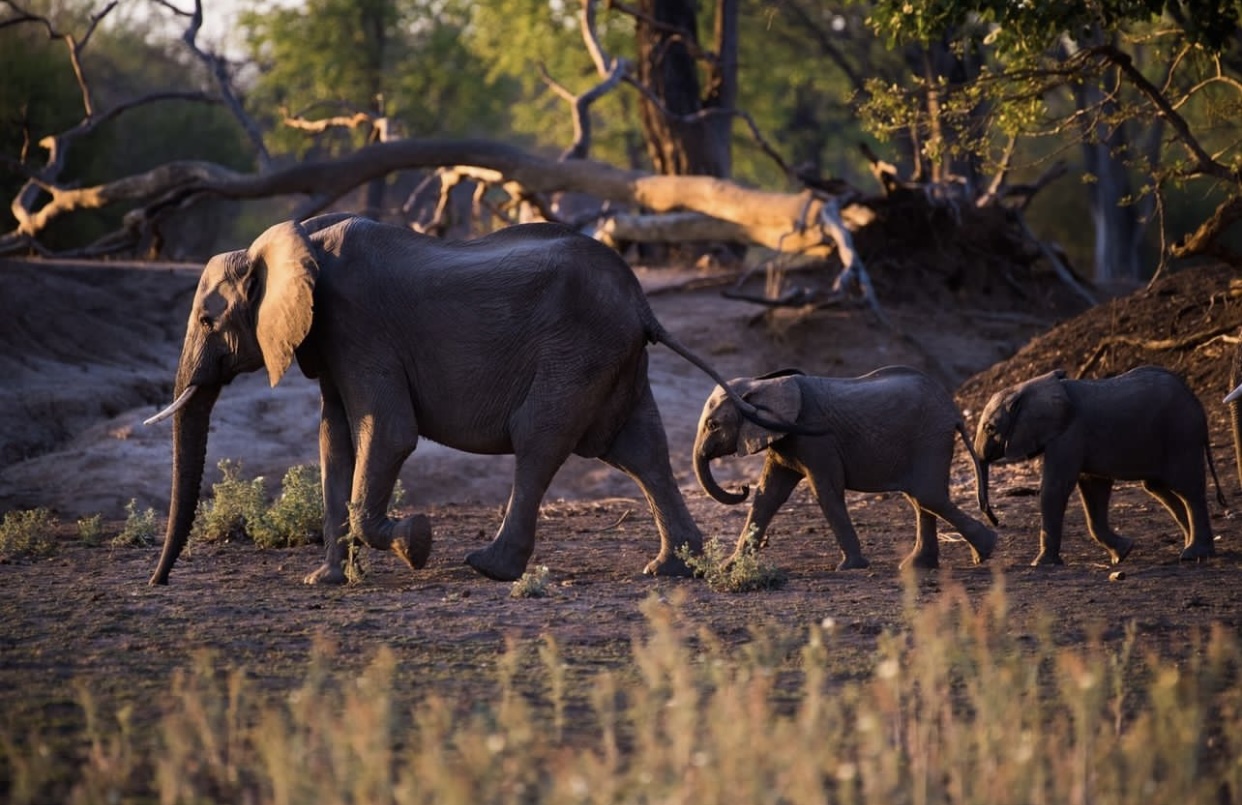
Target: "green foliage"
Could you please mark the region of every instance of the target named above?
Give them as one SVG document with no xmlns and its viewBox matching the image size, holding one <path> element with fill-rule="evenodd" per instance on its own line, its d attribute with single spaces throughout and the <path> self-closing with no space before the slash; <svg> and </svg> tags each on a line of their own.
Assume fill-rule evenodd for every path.
<svg viewBox="0 0 1242 805">
<path fill-rule="evenodd" d="M 369 134 L 368 128 L 335 129 L 314 138 L 283 124 L 282 114 L 318 118 L 380 111 L 401 122 L 408 136 L 444 135 L 494 132 L 504 117 L 505 97 L 499 86 L 489 81 L 462 41 L 467 20 L 465 3 L 416 0 L 314 0 L 302 6 L 271 5 L 240 15 L 250 57 L 261 67 L 247 99 L 252 112 L 267 122 L 271 130 L 269 144 L 277 153 L 340 152 L 360 146 Z"/>
<path fill-rule="evenodd" d="M 34 559 L 46 557 L 54 554 L 58 547 L 54 532 L 59 526 L 58 518 L 46 507 L 27 510 L 13 510 L 6 513 L 0 524 L 0 556 L 8 558 Z"/>
<path fill-rule="evenodd" d="M 85 545 L 93 547 L 98 545 L 102 542 L 103 530 L 103 515 L 98 513 L 81 519 L 77 520 L 78 537 Z"/>
<path fill-rule="evenodd" d="M 525 572 L 512 586 L 509 594 L 510 598 L 543 598 L 551 595 L 550 582 L 550 572 L 548 566 L 540 565 Z"/>
<path fill-rule="evenodd" d="M 317 465 L 298 465 L 290 468 L 284 476 L 280 495 L 272 505 L 268 504 L 265 478 L 260 476 L 247 480 L 243 475 L 241 463 L 222 458 L 218 466 L 223 476 L 221 481 L 214 484 L 212 500 L 201 502 L 192 534 L 196 539 L 212 543 L 247 536 L 262 548 L 296 547 L 321 538 L 323 514 L 319 469 Z"/>
<path fill-rule="evenodd" d="M 702 555 L 691 555 L 687 546 L 679 548 L 676 555 L 684 561 L 696 575 L 704 578 L 710 588 L 719 592 L 739 593 L 783 588 L 789 577 L 784 570 L 760 561 L 753 531 L 748 536 L 747 548 L 730 561 L 730 555 L 721 540 L 706 539 Z"/>
<path fill-rule="evenodd" d="M 122 529 L 112 542 L 113 547 L 126 546 L 147 546 L 155 544 L 158 532 L 157 515 L 154 509 L 149 507 L 144 511 L 139 511 L 136 499 L 131 499 L 126 506 L 127 517 Z"/>
<path fill-rule="evenodd" d="M 134 107 L 72 143 L 59 182 L 68 186 L 89 186 L 143 171 L 172 160 L 210 160 L 231 168 L 247 168 L 252 162 L 238 125 L 221 105 L 181 101 L 167 101 Z M 38 143 L 44 137 L 65 131 L 87 117 L 83 97 L 75 79 L 65 42 L 50 39 L 41 24 L 28 23 L 0 28 L 0 142 L 0 155 L 39 170 L 48 154 Z M 96 114 L 155 92 L 201 90 L 208 84 L 203 68 L 182 49 L 155 44 L 150 18 L 131 14 L 123 24 L 106 24 L 96 29 L 81 54 Z M 53 250 L 79 246 L 120 227 L 126 208 L 122 204 L 99 209 L 85 209 L 52 223 L 41 241 Z M 32 3 L 35 13 L 48 12 L 58 29 L 81 38 L 100 8 L 87 0 L 73 0 L 61 4 Z M 0 211 L 0 231 L 15 225 L 7 204 L 25 179 L 17 171 L 1 171 L 0 192 L 5 200 Z M 218 213 L 198 220 L 197 245 L 211 241 L 228 218 Z"/>
<path fill-rule="evenodd" d="M 281 493 L 271 508 L 255 517 L 247 518 L 247 528 L 257 545 L 268 548 L 293 547 L 322 539 L 323 507 L 319 465 L 297 465 L 289 469 L 282 480 Z"/>
<path fill-rule="evenodd" d="M 262 476 L 249 480 L 242 478 L 242 464 L 223 458 L 218 464 L 223 479 L 213 485 L 212 500 L 200 502 L 192 534 L 195 539 L 206 542 L 220 542 L 239 537 L 245 534 L 249 522 L 260 522 L 267 507 L 265 481 Z"/>
</svg>

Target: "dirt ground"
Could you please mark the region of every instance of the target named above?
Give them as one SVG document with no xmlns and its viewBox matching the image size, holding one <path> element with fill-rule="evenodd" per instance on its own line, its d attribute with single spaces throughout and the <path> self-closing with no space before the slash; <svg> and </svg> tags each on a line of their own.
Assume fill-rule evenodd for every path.
<svg viewBox="0 0 1242 805">
<path fill-rule="evenodd" d="M 683 597 L 683 617 L 735 645 L 753 641 L 757 624 L 792 632 L 831 617 L 839 630 L 837 674 L 862 674 L 878 635 L 902 621 L 903 581 L 897 565 L 913 543 L 913 514 L 900 496 L 850 493 L 849 501 L 871 568 L 834 573 L 838 550 L 816 505 L 801 487 L 776 520 L 763 559 L 789 572 L 784 589 L 740 595 L 714 592 L 701 580 L 653 579 L 640 572 L 659 547 L 651 517 L 629 479 L 597 462 L 573 460 L 559 473 L 545 502 L 534 563 L 550 568 L 551 597 L 512 600 L 509 585 L 486 581 L 463 564 L 463 556 L 495 533 L 510 483 L 511 459 L 465 455 L 424 442 L 403 471 L 407 508 L 431 514 L 436 543 L 427 569 L 414 574 L 391 555 L 368 553 L 366 578 L 358 585 L 331 589 L 305 587 L 300 578 L 319 563 L 320 547 L 263 551 L 246 542 L 191 547 L 163 589 L 145 585 L 160 548 L 85 547 L 75 540 L 75 518 L 102 512 L 106 537 L 117 533 L 127 500 L 165 511 L 170 473 L 170 427 L 140 424 L 167 401 L 197 270 L 193 267 L 0 261 L 0 510 L 50 506 L 62 520 L 60 552 L 51 559 L 0 563 L 0 732 L 67 732 L 81 721 L 79 686 L 108 704 L 134 703 L 140 716 L 155 712 L 172 673 L 205 649 L 278 691 L 299 683 L 315 641 L 328 636 L 343 667 L 364 663 L 381 644 L 396 650 L 411 703 L 433 690 L 471 700 L 492 691 L 495 661 L 509 637 L 557 636 L 571 672 L 581 683 L 605 668 L 624 668 L 647 596 Z M 971 427 L 990 390 L 1052 367 L 1112 373 L 1143 362 L 1167 364 L 1187 376 L 1209 411 L 1216 462 L 1229 507 L 1209 502 L 1220 556 L 1200 565 L 1179 565 L 1180 534 L 1173 520 L 1135 485 L 1122 485 L 1114 499 L 1115 525 L 1138 544 L 1113 581 L 1106 553 L 1087 538 L 1080 509 L 1069 509 L 1063 568 L 1029 568 L 1038 539 L 1038 462 L 993 470 L 992 501 L 1002 521 L 1000 546 L 989 564 L 973 567 L 967 547 L 946 534 L 941 569 L 917 579 L 918 597 L 932 596 L 951 578 L 981 596 L 1003 576 L 1016 629 L 1048 618 L 1058 641 L 1119 640 L 1128 621 L 1136 622 L 1142 646 L 1178 651 L 1190 633 L 1217 624 L 1236 631 L 1242 611 L 1242 529 L 1232 515 L 1241 498 L 1223 406 L 1232 336 L 1242 324 L 1242 302 L 1227 293 L 1231 271 L 1197 268 L 1050 329 L 1076 310 L 1052 284 L 1012 298 L 890 292 L 900 279 L 878 281 L 899 336 L 862 310 L 770 310 L 721 296 L 733 277 L 690 269 L 638 270 L 664 325 L 730 377 L 792 366 L 817 374 L 853 375 L 896 362 L 927 368 L 956 390 Z M 294 371 L 274 390 L 259 373 L 240 379 L 223 393 L 213 419 L 207 481 L 218 480 L 217 459 L 238 459 L 247 472 L 278 480 L 289 465 L 316 461 L 317 390 Z M 717 505 L 696 487 L 689 463 L 693 431 L 712 382 L 664 347 L 653 347 L 650 375 L 670 438 L 672 462 L 692 512 L 708 537 L 734 542 L 746 511 Z M 969 510 L 974 493 L 969 464 L 960 448 L 952 477 L 955 498 Z M 717 463 L 717 476 L 728 486 L 757 476 L 760 462 L 749 459 Z M 1157 351 L 1126 343 L 1199 336 L 1198 344 Z M 812 269 L 789 274 L 788 282 L 822 285 L 828 278 Z M 1092 359 L 1102 339 L 1116 341 Z"/>
</svg>

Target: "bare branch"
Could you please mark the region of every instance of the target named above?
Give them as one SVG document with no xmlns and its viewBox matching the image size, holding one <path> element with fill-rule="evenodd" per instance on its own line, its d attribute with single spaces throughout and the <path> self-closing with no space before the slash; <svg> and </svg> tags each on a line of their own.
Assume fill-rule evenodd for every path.
<svg viewBox="0 0 1242 805">
<path fill-rule="evenodd" d="M 283 117 L 283 124 L 291 128 L 317 134 L 322 133 L 330 128 L 358 128 L 364 125 L 373 125 L 375 116 L 362 112 L 358 112 L 352 115 L 337 116 L 313 120 L 288 115 L 286 111 L 282 109 Z"/>
<path fill-rule="evenodd" d="M 1187 121 L 1179 114 L 1159 88 L 1152 84 L 1134 64 L 1130 56 L 1110 44 L 1094 48 L 1089 51 L 1116 66 L 1129 82 L 1139 90 L 1157 110 L 1158 114 L 1172 127 L 1179 141 L 1196 162 L 1194 169 L 1196 173 L 1215 177 L 1237 185 L 1240 178 L 1239 173 L 1219 163 L 1209 155 L 1193 134 Z"/>
<path fill-rule="evenodd" d="M 165 0 L 155 0 L 158 4 L 177 15 L 190 18 L 190 22 L 181 38 L 186 47 L 208 68 L 224 103 L 242 128 L 255 151 L 257 161 L 262 171 L 270 167 L 271 159 L 263 140 L 262 133 L 257 123 L 245 110 L 233 87 L 228 61 L 214 52 L 205 51 L 198 46 L 196 40 L 203 21 L 202 0 L 195 0 L 193 12 L 185 12 Z"/>
<path fill-rule="evenodd" d="M 717 107 L 701 109 L 693 113 L 682 115 L 674 113 L 666 107 L 654 93 L 640 82 L 627 75 L 624 79 L 626 83 L 638 90 L 662 115 L 671 120 L 685 124 L 693 124 L 709 116 L 718 115 L 728 115 L 738 117 L 746 122 L 753 138 L 762 151 L 775 162 L 786 176 L 792 176 L 793 172 L 781 156 L 763 136 L 752 116 L 747 112 L 734 108 Z"/>
<path fill-rule="evenodd" d="M 0 21 L 0 28 L 16 24 L 31 22 L 42 25 L 45 29 L 50 39 L 63 41 L 67 46 L 70 60 L 82 97 L 84 115 L 89 119 L 94 113 L 94 107 L 91 91 L 81 64 L 81 53 L 99 24 L 117 6 L 117 0 L 111 0 L 102 10 L 91 16 L 90 22 L 80 42 L 73 34 L 59 31 L 47 17 L 35 14 L 21 7 L 13 0 L 0 0 L 14 11 L 17 16 Z"/>
</svg>

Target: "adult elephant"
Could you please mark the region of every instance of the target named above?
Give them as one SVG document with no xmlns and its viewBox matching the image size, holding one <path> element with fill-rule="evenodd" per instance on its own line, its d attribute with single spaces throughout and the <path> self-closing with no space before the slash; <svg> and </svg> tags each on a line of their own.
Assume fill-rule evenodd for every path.
<svg viewBox="0 0 1242 805">
<path fill-rule="evenodd" d="M 467 563 L 489 579 L 512 580 L 521 576 L 534 549 L 538 507 L 553 475 L 570 454 L 599 458 L 633 477 L 648 500 L 662 543 L 646 572 L 684 576 L 690 571 L 675 553 L 681 545 L 699 553 L 703 540 L 685 505 L 669 465 L 666 437 L 647 377 L 647 342 L 662 342 L 722 384 L 719 375 L 660 326 L 629 266 L 613 251 L 593 240 L 551 223 L 514 226 L 475 241 L 451 243 L 350 215 L 337 214 L 272 226 L 247 249 L 216 255 L 205 267 L 194 298 L 174 388 L 175 401 L 149 423 L 174 414 L 172 493 L 164 549 L 150 583 L 165 584 L 190 531 L 199 497 L 211 411 L 223 385 L 239 374 L 264 368 L 275 386 L 295 358 L 304 374 L 319 381 L 321 392 L 320 455 L 323 478 L 325 563 L 305 578 L 306 583 L 341 583 L 344 579 L 344 536 L 395 552 L 416 569 L 427 561 L 432 533 L 424 515 L 392 520 L 386 513 L 398 471 L 421 437 L 467 452 L 516 455 L 514 483 L 502 524 L 491 544 L 466 556 Z"/>
</svg>

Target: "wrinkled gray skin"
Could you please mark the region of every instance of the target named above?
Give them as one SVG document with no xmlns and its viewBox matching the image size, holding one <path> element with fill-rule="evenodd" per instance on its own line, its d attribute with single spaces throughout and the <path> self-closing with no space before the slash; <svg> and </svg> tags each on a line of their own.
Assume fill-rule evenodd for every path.
<svg viewBox="0 0 1242 805">
<path fill-rule="evenodd" d="M 1133 540 L 1116 534 L 1108 524 L 1108 506 L 1114 480 L 1141 481 L 1144 489 L 1170 511 L 1184 534 L 1183 560 L 1199 560 L 1215 554 L 1206 501 L 1205 459 L 1216 483 L 1218 500 L 1224 505 L 1210 451 L 1206 418 L 1199 400 L 1178 376 L 1160 367 L 1143 366 L 1112 378 L 1097 380 L 1071 380 L 1059 369 L 1002 390 L 992 395 L 978 423 L 974 448 L 984 463 L 1025 460 L 1043 454 L 1043 468 L 1040 498 L 1042 522 L 1039 553 L 1032 565 L 1062 565 L 1060 554 L 1064 516 L 1070 493 L 1077 486 L 1091 536 L 1107 550 L 1113 564 L 1121 562 L 1133 548 Z"/>
<path fill-rule="evenodd" d="M 766 449 L 766 461 L 751 508 L 731 560 L 766 543 L 765 533 L 775 513 L 805 477 L 839 543 L 843 556 L 837 570 L 868 567 L 844 500 L 845 490 L 871 492 L 902 491 L 917 514 L 914 551 L 903 561 L 919 568 L 938 568 L 937 516 L 947 522 L 968 540 L 976 564 L 988 558 L 995 548 L 996 533 L 955 506 L 949 497 L 949 474 L 956 437 L 960 436 L 974 462 L 979 508 L 992 518 L 977 458 L 972 453 L 960 412 L 942 386 L 916 369 L 893 365 L 857 378 L 814 377 L 790 369 L 757 378 L 736 378 L 728 383 L 742 398 L 779 420 L 797 423 L 817 435 L 787 434 L 762 427 L 739 415 L 736 405 L 720 387 L 704 403 L 694 449 L 694 466 L 700 485 L 716 501 L 733 506 L 746 500 L 748 489 L 736 494 L 722 489 L 711 474 L 710 462 L 718 457 L 753 454 Z"/>
<path fill-rule="evenodd" d="M 699 553 L 702 535 L 691 518 L 670 469 L 664 428 L 647 379 L 647 342 L 662 342 L 721 382 L 712 369 L 674 340 L 657 322 L 632 271 L 616 253 L 591 239 L 554 225 L 515 226 L 475 241 L 455 244 L 349 215 L 338 214 L 273 226 L 248 249 L 217 255 L 205 267 L 194 299 L 174 389 L 177 398 L 193 387 L 189 400 L 175 413 L 173 488 L 164 549 L 150 583 L 163 585 L 188 536 L 199 497 L 211 410 L 221 388 L 239 374 L 265 368 L 274 386 L 295 358 L 303 372 L 321 383 L 320 453 L 325 511 L 326 562 L 304 579 L 308 583 L 342 583 L 345 533 L 375 548 L 393 550 L 415 568 L 424 565 L 431 546 L 431 528 L 422 514 L 394 521 L 386 514 L 397 473 L 421 437 L 476 454 L 516 454 L 515 479 L 504 520 L 493 541 L 465 559 L 479 573 L 499 581 L 519 578 L 533 552 L 538 506 L 555 472 L 570 454 L 599 458 L 635 478 L 649 502 L 661 539 L 660 553 L 645 569 L 652 574 L 686 575 L 690 571 L 674 553 L 681 545 Z"/>
</svg>

